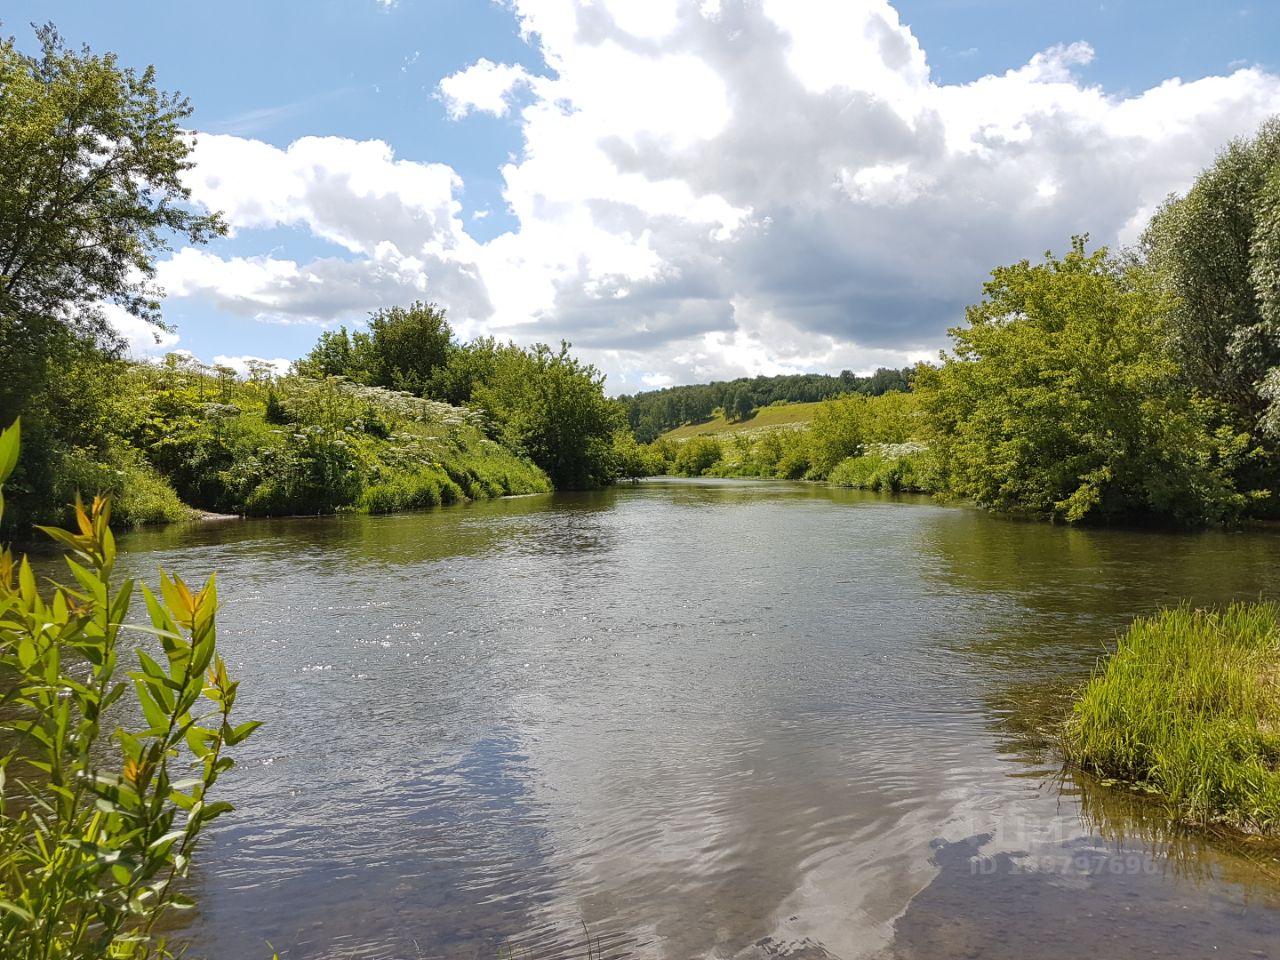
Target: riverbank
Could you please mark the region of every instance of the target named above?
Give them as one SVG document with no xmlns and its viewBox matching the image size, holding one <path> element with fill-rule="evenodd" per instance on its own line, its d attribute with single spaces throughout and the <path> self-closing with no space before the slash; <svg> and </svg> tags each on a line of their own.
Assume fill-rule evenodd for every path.
<svg viewBox="0 0 1280 960">
<path fill-rule="evenodd" d="M 1267 836 L 1280 835 L 1280 605 L 1265 603 L 1235 603 L 1219 610 L 1176 608 L 1134 621 L 1112 655 L 1083 690 L 1065 727 L 1064 746 L 1068 759 L 1085 770 L 1164 797 L 1185 821 L 1202 825 L 1222 825 Z"/>
</svg>

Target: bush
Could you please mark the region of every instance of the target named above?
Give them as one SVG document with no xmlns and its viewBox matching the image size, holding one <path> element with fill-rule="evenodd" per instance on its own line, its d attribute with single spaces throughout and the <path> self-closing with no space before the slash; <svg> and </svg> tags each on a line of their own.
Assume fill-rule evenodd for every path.
<svg viewBox="0 0 1280 960">
<path fill-rule="evenodd" d="M 894 445 L 886 444 L 874 446 L 864 455 L 844 460 L 831 471 L 828 479 L 833 485 L 880 491 L 933 493 L 940 489 L 940 476 L 935 459 L 927 448 L 919 444 L 907 443 Z"/>
<path fill-rule="evenodd" d="M 251 735 L 257 723 L 230 723 L 237 689 L 216 649 L 216 590 L 213 578 L 194 594 L 181 579 L 162 573 L 160 596 L 141 588 L 162 654 L 140 649 L 132 686 L 119 678 L 118 649 L 135 589 L 132 581 L 111 587 L 115 549 L 108 503 L 99 497 L 88 511 L 77 501 L 74 530 L 46 530 L 76 557 L 67 561 L 75 586 L 55 585 L 50 600 L 40 597 L 31 565 L 0 551 L 0 716 L 10 750 L 0 761 L 0 936 L 4 956 L 36 960 L 172 956 L 154 928 L 170 908 L 191 904 L 179 891 L 204 827 L 232 807 L 211 797 L 217 779 L 234 765 L 226 751 Z M 104 736 L 103 715 L 119 698 L 137 699 L 125 715 L 142 717 L 139 725 Z M 0 435 L 0 484 L 11 474 L 19 451 L 17 425 Z"/>
<path fill-rule="evenodd" d="M 65 524 L 74 520 L 72 504 L 78 494 L 110 498 L 117 525 L 128 527 L 152 523 L 174 522 L 193 519 L 195 512 L 181 501 L 171 485 L 134 449 L 124 446 L 113 446 L 103 459 L 92 450 L 74 448 L 65 454 L 57 474 L 57 496 L 60 502 L 67 504 L 59 521 Z"/>
<path fill-rule="evenodd" d="M 723 451 L 721 443 L 713 437 L 705 436 L 695 436 L 684 442 L 680 447 L 675 457 L 674 469 L 677 474 L 693 477 L 702 476 L 722 457 Z"/>
</svg>

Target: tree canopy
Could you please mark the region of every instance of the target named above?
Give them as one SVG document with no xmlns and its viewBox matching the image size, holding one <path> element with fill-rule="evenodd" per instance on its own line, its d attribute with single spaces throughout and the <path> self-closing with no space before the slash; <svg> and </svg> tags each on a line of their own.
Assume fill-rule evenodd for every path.
<svg viewBox="0 0 1280 960">
<path fill-rule="evenodd" d="M 107 300 L 148 321 L 159 323 L 158 292 L 153 285 L 155 253 L 167 248 L 169 235 L 177 233 L 190 242 L 202 242 L 224 229 L 217 215 L 198 213 L 187 204 L 190 194 L 180 177 L 192 165 L 189 156 L 194 142 L 180 124 L 192 111 L 187 99 L 157 89 L 153 68 L 140 71 L 119 66 L 115 56 L 68 49 L 51 25 L 37 29 L 41 52 L 37 57 L 20 53 L 13 37 L 0 41 L 0 315 L 12 329 L 42 319 L 81 324 L 99 317 L 98 304 Z"/>
<path fill-rule="evenodd" d="M 923 369 L 916 381 L 951 492 L 991 507 L 1028 510 L 1074 521 L 1089 516 L 1150 514 L 1191 522 L 1232 517 L 1245 507 L 1250 497 L 1235 490 L 1230 471 L 1250 455 L 1249 436 L 1222 425 L 1213 401 L 1184 390 L 1175 354 L 1163 347 L 1172 302 L 1157 289 L 1150 274 L 1100 249 L 1087 254 L 1084 238 L 1076 238 L 1067 256 L 997 268 L 984 289 L 986 299 L 966 312 L 967 325 L 949 331 L 956 345 L 940 369 Z"/>
<path fill-rule="evenodd" d="M 115 56 L 68 48 L 50 25 L 37 30 L 38 55 L 21 53 L 13 36 L 0 41 L 0 371 L 0 420 L 23 414 L 28 452 L 11 481 L 11 520 L 23 522 L 30 512 L 44 510 L 64 462 L 82 461 L 84 448 L 98 452 L 111 442 L 110 385 L 116 372 L 110 361 L 120 344 L 102 308 L 109 303 L 159 326 L 159 292 L 154 283 L 156 257 L 175 235 L 191 242 L 202 242 L 224 230 L 218 216 L 193 210 L 181 178 L 191 165 L 192 139 L 181 124 L 192 111 L 185 98 L 158 90 L 152 68 L 140 72 L 119 65 Z M 96 408 L 88 398 L 102 397 Z"/>
<path fill-rule="evenodd" d="M 1142 240 L 1147 260 L 1174 299 L 1168 315 L 1168 330 L 1188 384 L 1203 395 L 1221 398 L 1236 410 L 1242 426 L 1251 430 L 1268 405 L 1258 388 L 1266 376 L 1280 364 L 1280 117 L 1265 123 L 1254 138 L 1233 141 L 1199 177 L 1184 197 L 1171 197 L 1155 215 Z"/>
<path fill-rule="evenodd" d="M 433 376 L 447 364 L 452 346 L 452 330 L 446 319 L 445 311 L 436 304 L 417 301 L 407 307 L 395 306 L 374 311 L 370 316 L 367 331 L 348 332 L 345 326 L 336 331 L 325 331 L 307 356 L 298 361 L 299 372 L 312 377 L 343 376 L 363 385 L 384 387 L 421 395 L 428 393 Z"/>
<path fill-rule="evenodd" d="M 513 344 L 493 349 L 492 376 L 475 387 L 470 401 L 493 418 L 502 440 L 523 451 L 548 474 L 556 488 L 580 489 L 604 485 L 614 480 L 612 435 L 626 423 L 619 403 L 603 396 L 604 375 L 570 355 L 570 344 L 563 341 L 558 351 L 543 343 L 525 351 Z"/>
</svg>

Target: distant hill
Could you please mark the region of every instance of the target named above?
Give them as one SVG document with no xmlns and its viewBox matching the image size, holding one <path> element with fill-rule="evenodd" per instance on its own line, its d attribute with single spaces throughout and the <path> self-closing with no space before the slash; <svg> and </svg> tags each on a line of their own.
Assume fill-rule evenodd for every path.
<svg viewBox="0 0 1280 960">
<path fill-rule="evenodd" d="M 842 394 L 853 393 L 879 395 L 892 390 L 909 391 L 915 374 L 913 366 L 899 370 L 881 368 L 865 378 L 846 370 L 837 375 L 803 374 L 747 378 L 696 385 L 676 386 L 619 397 L 625 408 L 631 429 L 640 442 L 650 442 L 659 436 L 682 426 L 704 424 L 712 418 L 718 408 L 740 416 L 752 410 L 767 408 L 778 401 L 799 405 L 810 404 Z"/>
<path fill-rule="evenodd" d="M 662 439 L 681 441 L 699 435 L 730 434 L 779 429 L 800 429 L 808 425 L 821 404 L 821 400 L 807 403 L 780 403 L 759 409 L 746 419 L 731 421 L 721 414 L 699 423 L 683 425 L 661 434 Z"/>
</svg>

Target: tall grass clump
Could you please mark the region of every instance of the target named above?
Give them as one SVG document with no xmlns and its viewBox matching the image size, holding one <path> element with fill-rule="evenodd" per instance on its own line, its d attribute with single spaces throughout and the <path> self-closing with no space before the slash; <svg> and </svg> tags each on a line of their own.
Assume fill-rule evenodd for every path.
<svg viewBox="0 0 1280 960">
<path fill-rule="evenodd" d="M 1063 736 L 1067 758 L 1085 770 L 1163 794 L 1187 820 L 1202 824 L 1224 824 L 1265 834 L 1280 833 L 1280 606 L 1268 603 L 1235 603 L 1221 610 L 1198 610 L 1184 606 L 1136 620 L 1077 700 Z"/>
</svg>

